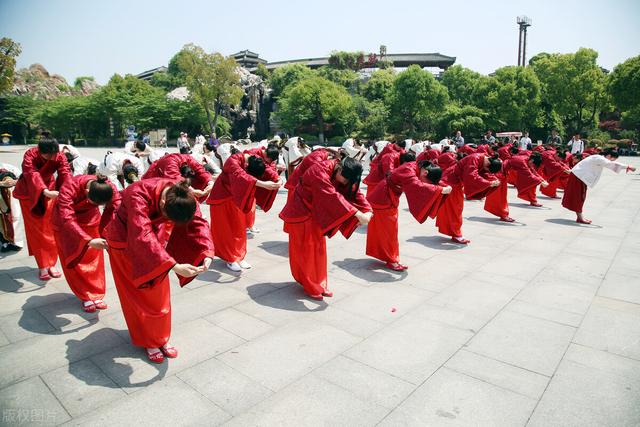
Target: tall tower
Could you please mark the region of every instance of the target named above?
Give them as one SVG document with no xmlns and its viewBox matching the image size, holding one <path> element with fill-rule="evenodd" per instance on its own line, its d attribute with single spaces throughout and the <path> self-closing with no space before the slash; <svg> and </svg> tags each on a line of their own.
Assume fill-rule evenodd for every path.
<svg viewBox="0 0 640 427">
<path fill-rule="evenodd" d="M 532 26 L 532 21 L 529 17 L 525 16 L 517 16 L 517 23 L 519 26 L 519 34 L 518 57 L 518 66 L 526 66 L 526 48 L 527 40 L 526 42 L 527 34 L 527 27 Z"/>
</svg>

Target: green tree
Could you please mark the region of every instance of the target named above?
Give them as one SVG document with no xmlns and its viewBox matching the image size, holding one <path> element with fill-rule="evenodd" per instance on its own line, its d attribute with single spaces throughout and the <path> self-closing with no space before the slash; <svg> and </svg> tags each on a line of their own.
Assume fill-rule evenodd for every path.
<svg viewBox="0 0 640 427">
<path fill-rule="evenodd" d="M 539 113 L 540 97 L 540 83 L 534 71 L 528 67 L 507 66 L 496 70 L 495 75 L 481 82 L 476 90 L 479 101 L 478 106 L 488 113 L 488 125 L 492 128 L 502 130 L 523 130 L 534 126 Z"/>
<path fill-rule="evenodd" d="M 423 70 L 418 65 L 412 65 L 406 71 L 399 73 L 394 82 L 389 98 L 389 105 L 392 130 L 399 132 L 408 132 L 409 136 L 416 136 L 416 132 L 432 132 L 435 117 L 437 112 L 444 108 L 448 100 L 448 95 L 446 87 L 439 83 L 430 72 Z"/>
<path fill-rule="evenodd" d="M 262 81 L 269 81 L 271 77 L 271 73 L 263 63 L 259 63 L 256 68 L 256 70 L 252 73 L 259 76 L 264 80 Z"/>
<path fill-rule="evenodd" d="M 442 76 L 442 84 L 447 87 L 450 99 L 456 101 L 462 105 L 476 105 L 478 102 L 476 95 L 478 86 L 483 81 L 485 81 L 489 78 L 460 65 L 455 65 L 447 69 Z"/>
<path fill-rule="evenodd" d="M 328 61 L 331 68 L 339 70 L 351 70 L 356 71 L 363 67 L 365 57 L 364 52 L 358 51 L 359 52 L 332 51 Z"/>
<path fill-rule="evenodd" d="M 44 101 L 36 99 L 30 96 L 9 96 L 0 99 L 0 133 L 8 132 L 14 136 L 17 140 L 22 140 L 23 144 L 27 144 L 28 139 L 34 137 L 38 121 L 39 113 Z"/>
<path fill-rule="evenodd" d="M 370 101 L 379 100 L 384 101 L 388 98 L 394 83 L 396 76 L 392 68 L 389 70 L 380 70 L 373 72 L 370 78 L 362 87 L 361 91 L 363 96 Z"/>
<path fill-rule="evenodd" d="M 317 75 L 314 71 L 303 65 L 297 64 L 293 64 L 276 68 L 271 74 L 270 85 L 273 91 L 273 96 L 276 100 L 284 92 L 286 88 L 294 84 L 303 79 L 312 77 Z"/>
<path fill-rule="evenodd" d="M 543 102 L 553 106 L 554 110 L 559 114 L 569 131 L 584 131 L 595 126 L 600 112 L 608 103 L 608 97 L 605 89 L 606 81 L 605 73 L 597 64 L 598 53 L 592 49 L 580 48 L 575 54 L 540 54 L 533 58 L 530 63 L 542 85 L 542 98 Z"/>
<path fill-rule="evenodd" d="M 354 106 L 359 119 L 358 134 L 360 137 L 374 140 L 378 140 L 383 138 L 387 131 L 389 118 L 389 112 L 388 108 L 382 100 L 377 100 L 369 101 L 365 98 L 360 96 L 354 96 Z"/>
<path fill-rule="evenodd" d="M 466 142 L 470 142 L 474 139 L 480 139 L 487 127 L 486 122 L 488 114 L 479 108 L 469 105 L 461 106 L 456 103 L 449 103 L 438 116 L 438 124 L 437 133 L 441 136 L 453 136 L 457 130 L 461 131 L 465 138 Z"/>
<path fill-rule="evenodd" d="M 608 83 L 607 88 L 616 109 L 621 112 L 624 126 L 626 127 L 640 129 L 640 56 L 635 56 L 616 66 L 612 72 L 608 77 Z"/>
<path fill-rule="evenodd" d="M 317 126 L 320 143 L 324 141 L 325 124 L 332 124 L 346 132 L 352 130 L 357 119 L 352 99 L 348 92 L 342 87 L 335 83 L 321 77 L 311 77 L 299 81 L 285 90 L 279 101 L 280 109 L 277 114 L 281 122 L 286 128 L 294 130 L 305 124 L 313 124 Z"/>
<path fill-rule="evenodd" d="M 16 57 L 20 55 L 21 51 L 21 46 L 10 38 L 4 37 L 0 39 L 0 95 L 11 90 L 13 86 L 13 78 L 15 70 L 16 61 Z"/>
<path fill-rule="evenodd" d="M 329 66 L 324 66 L 319 68 L 317 72 L 319 76 L 338 84 L 344 87 L 352 93 L 356 91 L 358 85 L 359 79 L 358 73 L 350 69 L 336 69 Z"/>
<path fill-rule="evenodd" d="M 244 92 L 240 84 L 240 78 L 235 60 L 231 57 L 226 58 L 218 52 L 208 54 L 200 47 L 190 44 L 182 49 L 186 53 L 179 57 L 178 62 L 181 69 L 186 73 L 186 85 L 190 92 L 191 99 L 200 104 L 205 111 L 212 135 L 216 135 L 216 130 L 218 118 L 225 107 L 235 106 L 240 103 Z"/>
</svg>

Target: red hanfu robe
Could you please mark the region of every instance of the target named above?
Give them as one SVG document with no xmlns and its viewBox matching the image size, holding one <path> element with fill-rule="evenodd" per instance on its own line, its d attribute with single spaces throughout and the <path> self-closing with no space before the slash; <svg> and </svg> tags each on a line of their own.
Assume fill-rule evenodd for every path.
<svg viewBox="0 0 640 427">
<path fill-rule="evenodd" d="M 541 166 L 542 174 L 549 184 L 547 187 L 541 187 L 541 193 L 552 198 L 557 198 L 557 188 L 564 188 L 569 176 L 569 175 L 566 171 L 570 170 L 568 166 L 559 158 L 554 150 L 547 150 L 541 153 L 543 161 Z"/>
<path fill-rule="evenodd" d="M 416 158 L 416 163 L 420 163 L 422 161 L 427 160 L 437 164 L 438 160 L 442 153 L 440 150 L 436 149 L 428 149 L 428 150 L 421 152 Z"/>
<path fill-rule="evenodd" d="M 22 165 L 22 173 L 12 195 L 19 200 L 23 215 L 29 255 L 34 256 L 40 269 L 54 266 L 58 258 L 57 250 L 51 221 L 52 207 L 53 200 L 42 195 L 45 189 L 52 190 L 59 189 L 64 182 L 71 179 L 72 175 L 66 157 L 61 153 L 57 153 L 52 160 L 46 160 L 40 154 L 38 148 L 34 147 L 25 152 Z M 57 179 L 53 176 L 57 172 Z"/>
<path fill-rule="evenodd" d="M 373 209 L 373 216 L 368 225 L 367 236 L 366 254 L 385 262 L 392 263 L 399 263 L 398 218 L 398 208 L 400 196 L 404 192 L 407 198 L 410 212 L 419 223 L 424 223 L 428 217 L 435 218 L 443 198 L 442 187 L 421 181 L 419 177 L 419 168 L 416 162 L 407 162 L 394 170 L 388 178 L 380 183 L 373 192 L 368 194 L 367 198 Z"/>
<path fill-rule="evenodd" d="M 460 169 L 458 162 L 443 171 L 442 182 L 452 187 L 452 191 L 448 194 L 437 213 L 436 225 L 441 233 L 453 237 L 462 237 L 462 231 L 461 229 L 463 220 L 462 216 L 464 205 L 464 194 L 461 167 Z"/>
<path fill-rule="evenodd" d="M 208 223 L 200 216 L 196 215 L 189 223 L 177 225 L 162 216 L 159 205 L 163 190 L 175 183 L 171 180 L 154 178 L 139 181 L 126 188 L 122 193 L 122 201 L 114 218 L 105 229 L 105 234 L 109 247 L 109 257 L 113 275 L 125 319 L 134 345 L 150 348 L 159 348 L 168 342 L 171 330 L 171 310 L 168 272 L 178 263 L 186 263 L 198 266 L 208 257 L 212 258 L 214 254 Z M 181 287 L 187 284 L 194 278 L 179 277 Z"/>
<path fill-rule="evenodd" d="M 534 169 L 529 166 L 529 157 L 522 155 L 516 155 L 506 162 L 505 170 L 514 172 L 515 178 L 515 186 L 518 191 L 518 198 L 534 204 L 537 203 L 536 190 L 537 186 L 544 180 Z"/>
<path fill-rule="evenodd" d="M 358 210 L 365 212 L 372 210 L 359 191 L 348 199 L 340 193 L 345 189 L 336 187 L 336 181 L 332 179 L 337 160 L 319 160 L 319 156 L 300 176 L 291 196 L 279 216 L 284 222 L 284 231 L 289 234 L 289 258 L 291 271 L 295 280 L 302 285 L 308 295 L 319 296 L 328 289 L 327 270 L 326 237 L 331 237 L 340 231 L 347 239 L 359 223 L 355 216 Z"/>
<path fill-rule="evenodd" d="M 188 154 L 184 154 L 173 153 L 164 156 L 152 163 L 148 170 L 142 177 L 142 179 L 160 178 L 169 179 L 176 183 L 184 180 L 180 172 L 180 169 L 184 164 L 191 168 L 195 175 L 191 180 L 190 186 L 199 190 L 203 190 L 213 178 L 198 161 Z M 199 202 L 206 200 L 205 195 Z"/>
<path fill-rule="evenodd" d="M 269 211 L 277 194 L 277 190 L 266 190 L 255 186 L 257 179 L 246 172 L 248 164 L 244 153 L 236 153 L 228 158 L 224 165 L 222 173 L 218 176 L 207 202 L 210 206 L 211 230 L 214 245 L 217 256 L 229 263 L 241 261 L 246 255 L 247 238 L 246 233 L 246 215 L 255 203 L 265 212 Z M 277 182 L 279 178 L 278 174 L 272 168 L 266 168 L 261 180 Z"/>
<path fill-rule="evenodd" d="M 561 203 L 563 207 L 578 214 L 582 213 L 584 204 L 586 199 L 587 189 L 586 184 L 575 175 L 572 172 L 568 177 L 563 198 Z"/>
<path fill-rule="evenodd" d="M 465 195 L 468 200 L 479 200 L 485 197 L 493 189 L 490 185 L 492 181 L 497 178 L 483 169 L 483 165 L 486 155 L 483 153 L 475 153 L 465 157 L 459 161 L 457 166 L 460 170 L 460 175 L 462 178 L 464 191 Z"/>
<path fill-rule="evenodd" d="M 77 175 L 63 185 L 54 203 L 52 220 L 54 233 L 64 275 L 73 293 L 82 301 L 92 301 L 104 299 L 106 282 L 105 277 L 103 250 L 90 249 L 88 245 L 89 241 L 100 236 L 105 228 L 115 215 L 115 211 L 120 204 L 120 194 L 114 184 L 110 183 L 113 190 L 113 199 L 106 205 L 101 215 L 99 206 L 90 202 L 87 196 L 87 184 L 91 181 L 95 181 L 96 177 L 92 175 Z"/>
<path fill-rule="evenodd" d="M 266 167 L 272 169 L 275 174 L 280 175 L 277 170 L 277 162 L 273 160 L 266 155 L 266 147 L 258 147 L 251 149 L 243 151 L 246 154 L 257 156 L 262 158 L 264 162 Z M 246 227 L 250 229 L 254 227 L 255 223 L 256 213 L 256 205 L 255 200 L 251 209 L 245 216 Z"/>
<path fill-rule="evenodd" d="M 327 161 L 329 156 L 327 151 L 323 149 L 319 149 L 311 152 L 309 155 L 305 156 L 301 163 L 297 166 L 289 176 L 284 186 L 288 191 L 287 202 L 293 195 L 294 191 L 293 191 L 298 184 L 303 173 L 311 166 L 319 162 Z"/>
<path fill-rule="evenodd" d="M 384 179 L 395 167 L 399 166 L 399 158 L 401 154 L 405 152 L 405 150 L 396 144 L 391 143 L 385 146 L 381 153 L 371 162 L 369 173 L 363 181 L 367 186 L 367 192 L 373 191 L 376 185 Z"/>
<path fill-rule="evenodd" d="M 451 166 L 456 164 L 457 162 L 457 158 L 455 153 L 451 152 L 445 152 L 440 155 L 437 162 L 443 172 Z"/>
<path fill-rule="evenodd" d="M 477 151 L 472 146 L 468 145 L 463 145 L 463 146 L 458 148 L 458 151 L 468 155 L 475 153 Z"/>
<path fill-rule="evenodd" d="M 499 158 L 503 161 L 505 161 L 511 158 L 511 154 L 510 150 L 512 146 L 508 145 L 507 146 L 503 146 L 498 148 L 497 151 Z"/>
</svg>

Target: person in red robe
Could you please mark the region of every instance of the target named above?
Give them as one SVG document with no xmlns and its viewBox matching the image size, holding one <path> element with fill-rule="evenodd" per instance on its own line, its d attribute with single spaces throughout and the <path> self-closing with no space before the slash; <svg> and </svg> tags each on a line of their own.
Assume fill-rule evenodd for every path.
<svg viewBox="0 0 640 427">
<path fill-rule="evenodd" d="M 174 153 L 166 155 L 151 164 L 151 165 L 141 179 L 162 178 L 169 179 L 175 182 L 179 182 L 188 178 L 190 185 L 190 189 L 196 198 L 200 201 L 204 201 L 211 191 L 214 184 L 214 180 L 211 174 L 195 159 L 191 155 Z"/>
<path fill-rule="evenodd" d="M 176 357 L 178 352 L 169 342 L 171 331 L 171 314 L 169 272 L 173 271 L 178 277 L 181 286 L 188 284 L 194 277 L 208 269 L 214 254 L 208 222 L 196 213 L 197 201 L 189 189 L 187 182 L 175 183 L 171 179 L 152 178 L 139 181 L 126 188 L 122 193 L 122 200 L 113 219 L 107 226 L 103 234 L 107 242 L 110 264 L 123 312 L 133 344 L 146 349 L 149 360 L 160 364 L 166 357 Z"/>
<path fill-rule="evenodd" d="M 438 166 L 444 171 L 452 165 L 456 164 L 458 160 L 458 157 L 456 153 L 449 151 L 445 151 L 438 157 L 437 162 Z"/>
<path fill-rule="evenodd" d="M 451 237 L 452 243 L 467 244 L 471 241 L 464 238 L 461 229 L 464 204 L 464 195 L 472 199 L 482 198 L 493 189 L 500 185 L 500 181 L 491 175 L 501 170 L 502 162 L 496 157 L 489 157 L 481 153 L 477 153 L 466 156 L 450 167 L 443 174 L 443 181 L 453 189 L 447 197 L 438 212 L 436 225 L 441 233 Z"/>
<path fill-rule="evenodd" d="M 293 197 L 294 191 L 302 176 L 307 169 L 318 162 L 327 160 L 328 159 L 339 159 L 341 158 L 338 151 L 334 150 L 330 147 L 322 147 L 324 148 L 314 150 L 304 158 L 288 177 L 284 187 L 288 191 L 287 198 L 287 202 Z"/>
<path fill-rule="evenodd" d="M 405 152 L 406 143 L 404 140 L 392 143 L 386 145 L 379 155 L 378 155 L 371 161 L 369 173 L 363 181 L 367 186 L 367 192 L 372 192 L 377 184 L 386 178 L 386 177 L 395 167 L 399 166 L 399 158 L 401 154 Z"/>
<path fill-rule="evenodd" d="M 359 225 L 368 224 L 371 217 L 371 208 L 359 189 L 362 166 L 358 161 L 349 157 L 339 160 L 329 158 L 327 151 L 319 150 L 324 155 L 315 157 L 317 161 L 306 169 L 300 177 L 292 195 L 279 215 L 284 222 L 284 230 L 289 236 L 289 258 L 291 271 L 294 278 L 301 285 L 308 296 L 318 300 L 334 295 L 328 290 L 327 271 L 326 237 L 333 237 L 339 230 L 347 240 Z"/>
<path fill-rule="evenodd" d="M 407 198 L 410 212 L 421 225 L 428 217 L 435 218 L 444 196 L 453 190 L 450 186 L 442 187 L 438 185 L 443 172 L 437 165 L 426 160 L 416 163 L 414 153 L 405 153 L 400 156 L 401 165 L 393 171 L 388 178 L 380 183 L 373 192 L 367 194 L 367 198 L 373 209 L 373 216 L 368 226 L 367 235 L 366 254 L 385 262 L 386 267 L 395 271 L 402 271 L 409 268 L 399 262 L 398 219 L 398 208 L 400 197 L 404 191 Z"/>
<path fill-rule="evenodd" d="M 34 256 L 39 269 L 39 276 L 40 280 L 46 281 L 52 278 L 58 278 L 62 275 L 55 267 L 58 257 L 51 219 L 53 201 L 58 196 L 60 187 L 72 176 L 67 160 L 63 153 L 59 152 L 59 145 L 57 141 L 50 137 L 48 133 L 44 133 L 36 147 L 30 149 L 25 152 L 22 165 L 22 173 L 16 185 L 13 196 L 19 200 L 24 220 L 26 238 L 29 255 Z M 57 178 L 53 175 L 57 173 Z"/>
<path fill-rule="evenodd" d="M 106 287 L 103 250 L 107 249 L 106 240 L 100 237 L 104 229 L 113 218 L 116 210 L 120 203 L 120 194 L 115 185 L 104 176 L 86 175 L 79 175 L 64 183 L 53 206 L 52 224 L 64 275 L 73 293 L 81 300 L 83 311 L 90 312 L 106 309 L 107 305 L 103 300 Z M 100 213 L 99 206 L 105 206 L 104 213 Z"/>
<path fill-rule="evenodd" d="M 278 190 L 283 184 L 275 170 L 267 167 L 261 157 L 240 152 L 233 155 L 225 163 L 222 172 L 216 181 L 207 202 L 210 206 L 212 236 L 217 256 L 226 262 L 227 267 L 231 270 L 236 272 L 251 268 L 250 264 L 244 259 L 247 251 L 246 216 L 255 202 L 263 212 L 269 212 Z"/>
<path fill-rule="evenodd" d="M 509 210 L 507 196 L 507 186 L 503 171 L 503 165 L 498 154 L 488 156 L 483 152 L 479 152 L 465 157 L 463 173 L 463 186 L 465 197 L 469 200 L 480 200 L 485 198 L 484 210 L 496 216 L 503 222 L 514 222 L 514 219 L 509 216 Z"/>
<path fill-rule="evenodd" d="M 269 143 L 266 147 L 258 147 L 244 151 L 245 154 L 253 155 L 262 158 L 267 168 L 273 169 L 276 174 L 280 175 L 285 169 L 284 163 L 280 164 L 278 161 L 280 158 L 280 150 L 277 144 L 273 143 Z M 261 233 L 259 229 L 255 227 L 256 209 L 256 204 L 254 200 L 251 210 L 246 215 L 246 232 L 251 235 Z"/>
<path fill-rule="evenodd" d="M 19 222 L 21 218 L 19 201 L 13 197 L 12 193 L 17 183 L 20 174 L 20 170 L 12 165 L 4 163 L 0 163 L 0 252 L 17 251 L 22 250 L 23 244 L 20 238 Z"/>
<path fill-rule="evenodd" d="M 545 188 L 548 184 L 537 172 L 537 168 L 542 164 L 542 156 L 536 152 L 529 156 L 521 155 L 515 155 L 507 161 L 505 168 L 508 171 L 512 171 L 515 177 L 515 186 L 518 192 L 518 198 L 529 202 L 531 206 L 538 207 L 542 206 L 537 199 L 536 192 L 538 184 Z"/>
<path fill-rule="evenodd" d="M 498 145 L 497 152 L 499 157 L 503 162 L 507 160 L 511 157 L 511 151 L 512 145 L 508 144 L 504 144 L 504 142 L 500 142 Z"/>
<path fill-rule="evenodd" d="M 541 193 L 550 198 L 558 198 L 557 193 L 558 188 L 564 189 L 570 173 L 570 169 L 557 154 L 555 149 L 549 148 L 541 153 L 542 159 L 541 169 L 541 174 L 548 183 L 547 187 L 541 187 Z"/>
</svg>

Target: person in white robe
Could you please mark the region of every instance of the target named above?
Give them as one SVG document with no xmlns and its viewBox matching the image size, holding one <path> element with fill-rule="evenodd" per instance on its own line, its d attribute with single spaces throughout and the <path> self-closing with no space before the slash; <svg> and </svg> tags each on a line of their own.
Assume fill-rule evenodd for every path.
<svg viewBox="0 0 640 427">
<path fill-rule="evenodd" d="M 103 161 L 98 164 L 98 173 L 107 177 L 116 187 L 120 192 L 129 185 L 138 180 L 142 176 L 144 169 L 141 159 L 133 155 L 122 152 L 108 152 Z M 126 167 L 129 164 L 135 168 L 135 173 L 130 167 Z M 128 170 L 125 177 L 125 168 Z"/>
<path fill-rule="evenodd" d="M 9 240 L 9 236 L 2 236 L 2 242 L 0 245 L 0 252 L 17 251 L 21 250 L 24 246 L 24 229 L 21 225 L 22 218 L 20 204 L 18 200 L 12 196 L 13 189 L 17 182 L 17 178 L 21 176 L 21 171 L 18 167 L 5 163 L 0 163 L 0 171 L 4 171 L 12 174 L 16 177 L 15 181 L 12 177 L 6 177 L 0 181 L 0 187 L 9 191 L 10 203 L 6 204 L 4 198 L 0 196 L 0 212 L 4 214 L 10 213 L 12 223 L 3 225 L 2 230 L 12 228 L 13 238 Z M 1 221 L 7 216 L 3 215 Z"/>
</svg>

